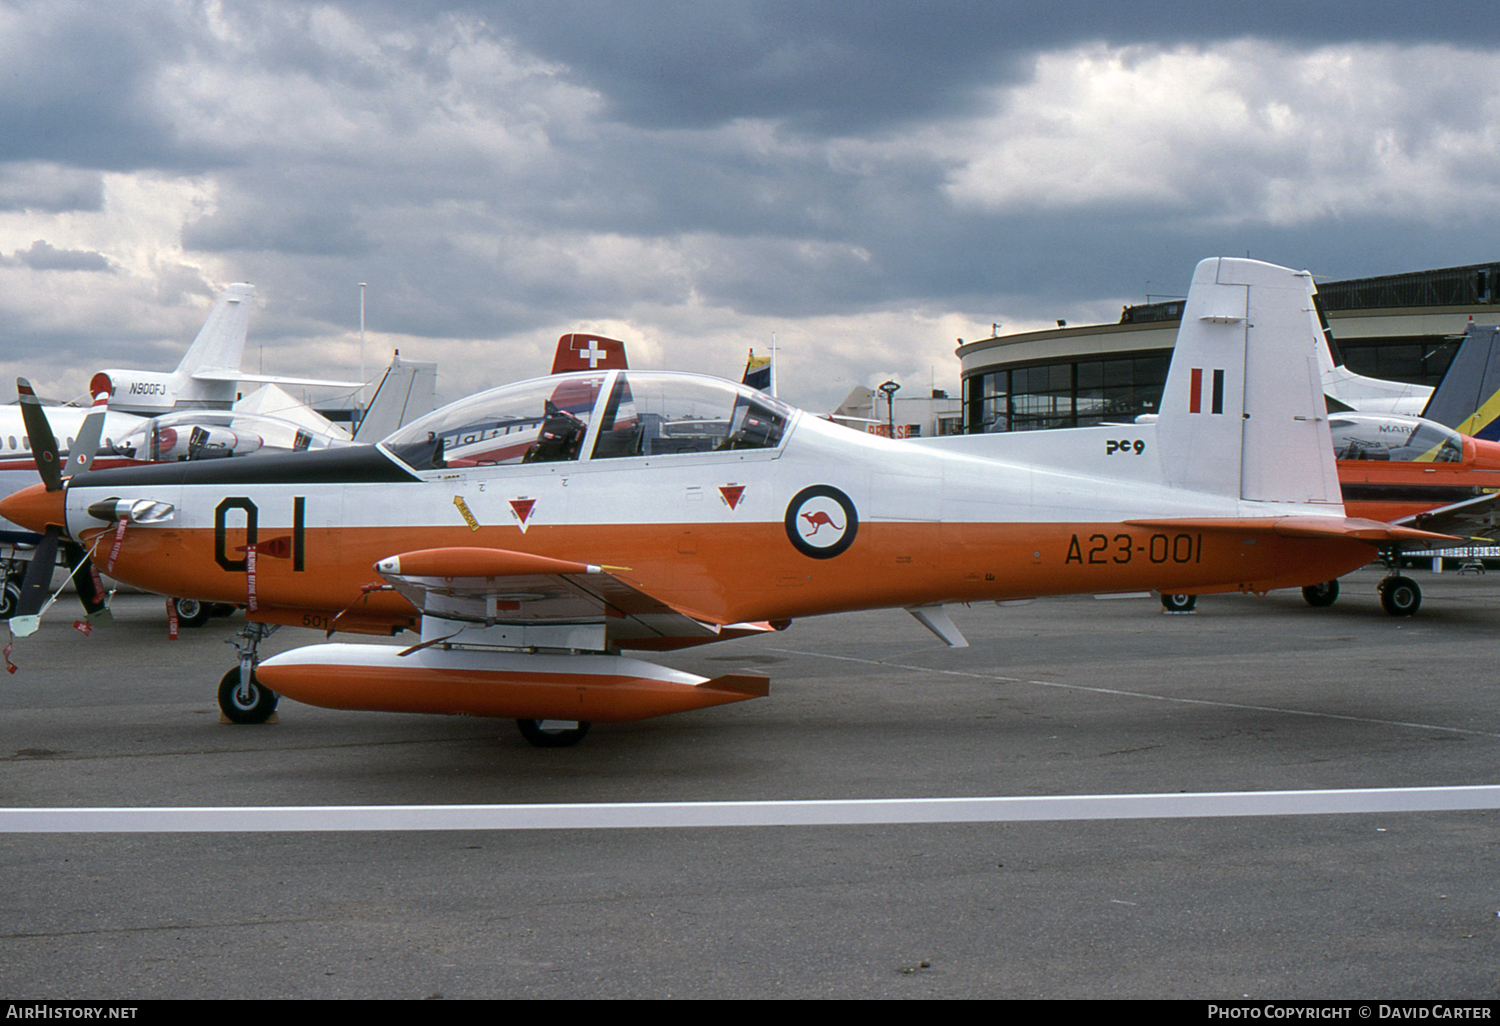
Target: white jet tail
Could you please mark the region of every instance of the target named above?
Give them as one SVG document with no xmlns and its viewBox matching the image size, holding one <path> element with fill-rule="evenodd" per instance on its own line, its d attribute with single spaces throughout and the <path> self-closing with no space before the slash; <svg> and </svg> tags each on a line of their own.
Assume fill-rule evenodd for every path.
<svg viewBox="0 0 1500 1026">
<path fill-rule="evenodd" d="M 1164 477 L 1173 486 L 1257 502 L 1341 505 L 1341 498 L 1321 382 L 1319 355 L 1323 338 L 1313 300 L 1311 274 L 1249 259 L 1211 258 L 1198 264 L 1188 296 L 1157 421 L 1157 445 Z"/>
<path fill-rule="evenodd" d="M 175 374 L 191 379 L 197 371 L 207 369 L 240 369 L 247 334 L 251 304 L 255 290 L 253 285 L 246 283 L 237 283 L 227 286 L 215 304 L 202 328 L 176 368 Z"/>
</svg>

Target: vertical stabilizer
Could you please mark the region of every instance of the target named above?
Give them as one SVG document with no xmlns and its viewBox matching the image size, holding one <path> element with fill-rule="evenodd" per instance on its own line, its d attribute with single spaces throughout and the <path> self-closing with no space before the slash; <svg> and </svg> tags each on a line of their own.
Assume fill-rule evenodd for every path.
<svg viewBox="0 0 1500 1026">
<path fill-rule="evenodd" d="M 1462 343 L 1438 387 L 1431 397 L 1421 416 L 1469 435 L 1491 441 L 1500 441 L 1500 327 L 1470 323 Z"/>
<path fill-rule="evenodd" d="M 186 378 L 199 370 L 228 370 L 239 371 L 247 334 L 251 301 L 254 295 L 254 286 L 246 283 L 228 285 L 217 301 L 204 325 L 176 369 L 176 374 Z"/>
<path fill-rule="evenodd" d="M 397 353 L 382 379 L 354 435 L 355 442 L 372 443 L 379 441 L 403 425 L 432 411 L 435 405 L 436 363 L 403 361 Z"/>
<path fill-rule="evenodd" d="M 1319 358 L 1322 336 L 1314 306 L 1311 274 L 1248 259 L 1214 258 L 1199 263 L 1189 292 L 1158 417 L 1158 446 L 1165 477 L 1174 486 L 1255 501 L 1297 503 L 1341 503 L 1321 385 Z"/>
</svg>

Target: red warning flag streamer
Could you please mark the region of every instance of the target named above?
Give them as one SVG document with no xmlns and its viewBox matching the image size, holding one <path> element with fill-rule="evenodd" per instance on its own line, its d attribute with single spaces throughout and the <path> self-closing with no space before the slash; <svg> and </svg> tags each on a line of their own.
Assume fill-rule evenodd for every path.
<svg viewBox="0 0 1500 1026">
<path fill-rule="evenodd" d="M 4 662 L 8 673 L 13 674 L 17 673 L 18 667 L 10 658 L 13 647 L 13 639 L 5 645 L 3 651 Z"/>
<path fill-rule="evenodd" d="M 121 518 L 118 522 L 112 547 L 105 568 L 105 573 L 112 573 L 117 558 L 120 552 L 128 521 Z"/>
<path fill-rule="evenodd" d="M 257 570 L 257 547 L 254 543 L 246 546 L 247 607 L 247 611 L 254 612 L 258 609 L 256 576 Z"/>
<path fill-rule="evenodd" d="M 168 634 L 169 640 L 178 640 L 179 632 L 179 622 L 175 602 L 171 597 L 166 600 L 168 624 Z"/>
</svg>

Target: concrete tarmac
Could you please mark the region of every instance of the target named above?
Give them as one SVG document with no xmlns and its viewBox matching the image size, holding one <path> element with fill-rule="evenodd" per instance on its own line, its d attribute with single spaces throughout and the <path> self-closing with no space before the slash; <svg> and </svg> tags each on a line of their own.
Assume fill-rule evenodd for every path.
<svg viewBox="0 0 1500 1026">
<path fill-rule="evenodd" d="M 1500 998 L 1500 845 L 1493 811 L 1052 823 L 522 832 L 0 835 L 0 997 L 19 999 L 221 997 L 835 997 Z M 1500 579 L 1414 572 L 1426 595 L 1417 618 L 1394 620 L 1378 608 L 1375 571 L 1352 574 L 1336 607 L 1313 611 L 1295 594 L 1203 597 L 1196 615 L 1164 615 L 1155 599 L 1074 598 L 953 610 L 972 647 L 948 650 L 901 610 L 799 620 L 788 632 L 668 655 L 659 661 L 705 675 L 743 670 L 772 676 L 770 698 L 634 724 L 598 725 L 576 749 L 530 749 L 508 721 L 329 711 L 283 701 L 276 724 L 243 728 L 220 723 L 213 692 L 234 658 L 227 641 L 241 621 L 216 620 L 169 643 L 161 599 L 118 596 L 116 623 L 81 636 L 64 606 L 12 652 L 20 671 L 0 678 L 0 806 L 347 805 L 1058 795 L 1497 784 L 1500 761 Z M 283 629 L 262 653 L 320 642 L 320 633 Z"/>
</svg>

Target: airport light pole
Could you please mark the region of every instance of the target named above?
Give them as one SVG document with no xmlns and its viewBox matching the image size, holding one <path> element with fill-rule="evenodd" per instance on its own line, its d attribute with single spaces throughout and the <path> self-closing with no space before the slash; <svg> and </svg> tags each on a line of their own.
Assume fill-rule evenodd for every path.
<svg viewBox="0 0 1500 1026">
<path fill-rule="evenodd" d="M 895 439 L 894 422 L 894 396 L 901 386 L 893 380 L 889 380 L 878 386 L 880 391 L 886 396 L 888 405 L 888 429 L 890 438 Z"/>
<path fill-rule="evenodd" d="M 363 406 L 363 390 L 366 379 L 365 344 L 365 295 L 367 283 L 361 281 L 358 285 L 360 292 L 360 358 L 359 379 L 361 383 L 356 398 L 356 407 Z"/>
</svg>

